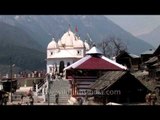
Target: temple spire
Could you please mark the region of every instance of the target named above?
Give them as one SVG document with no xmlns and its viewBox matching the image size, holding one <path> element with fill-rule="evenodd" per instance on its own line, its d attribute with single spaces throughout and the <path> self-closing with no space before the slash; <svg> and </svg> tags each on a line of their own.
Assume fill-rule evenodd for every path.
<svg viewBox="0 0 160 120">
<path fill-rule="evenodd" d="M 69 31 L 71 31 L 71 25 L 69 24 L 68 32 Z"/>
<path fill-rule="evenodd" d="M 69 23 L 68 34 L 68 36 L 69 34 L 70 36 L 69 31 L 71 31 L 71 25 Z"/>
</svg>

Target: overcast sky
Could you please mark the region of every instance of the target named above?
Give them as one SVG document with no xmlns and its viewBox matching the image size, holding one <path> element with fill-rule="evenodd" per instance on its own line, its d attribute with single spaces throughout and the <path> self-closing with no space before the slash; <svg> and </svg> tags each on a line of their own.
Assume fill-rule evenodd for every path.
<svg viewBox="0 0 160 120">
<path fill-rule="evenodd" d="M 124 29 L 136 36 L 146 33 L 147 33 L 151 31 L 155 28 L 160 25 L 160 15 L 106 15 L 106 17 L 110 19 L 114 22 L 120 26 Z"/>
</svg>

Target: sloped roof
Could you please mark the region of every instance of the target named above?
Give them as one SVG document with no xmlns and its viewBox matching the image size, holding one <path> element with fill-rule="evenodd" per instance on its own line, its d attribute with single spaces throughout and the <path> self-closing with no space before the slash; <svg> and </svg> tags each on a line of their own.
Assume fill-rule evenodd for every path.
<svg viewBox="0 0 160 120">
<path fill-rule="evenodd" d="M 118 59 L 122 57 L 122 58 L 125 57 L 132 57 L 128 54 L 129 53 L 125 51 L 121 51 L 116 57 L 116 59 Z"/>
<path fill-rule="evenodd" d="M 146 63 L 152 63 L 157 61 L 158 59 L 159 58 L 155 56 L 149 59 L 149 60 L 144 63 L 148 64 Z"/>
<path fill-rule="evenodd" d="M 72 64 L 64 69 L 65 70 L 73 68 L 74 69 L 85 69 L 100 70 L 124 70 L 128 69 L 126 67 L 119 64 L 114 61 L 109 59 L 104 56 L 94 56 L 88 55 L 78 61 Z"/>
<path fill-rule="evenodd" d="M 160 66 L 160 62 L 158 62 L 152 65 L 153 66 Z"/>
<path fill-rule="evenodd" d="M 87 53 L 86 51 L 86 55 L 97 54 L 103 55 L 101 54 L 103 54 L 99 49 L 94 46 L 95 47 L 92 47 Z"/>
<path fill-rule="evenodd" d="M 111 85 L 119 79 L 124 75 L 126 74 L 126 71 L 109 71 L 107 72 L 103 75 L 103 76 L 96 80 L 96 82 L 91 85 L 91 89 L 96 89 L 100 90 L 106 88 L 104 87 L 109 87 Z"/>
<path fill-rule="evenodd" d="M 152 91 L 152 89 L 148 86 L 145 84 L 147 83 L 142 80 L 137 79 L 137 77 L 136 77 L 132 74 L 127 71 L 107 71 L 106 73 L 95 81 L 95 83 L 91 84 L 90 87 L 92 89 L 99 90 L 106 89 L 110 89 L 108 88 L 112 85 L 126 74 L 129 74 L 139 81 L 139 83 L 150 91 Z"/>
<path fill-rule="evenodd" d="M 133 54 L 131 54 L 125 51 L 123 51 L 118 55 L 117 54 L 116 59 L 118 59 L 122 57 L 122 58 L 125 57 L 138 58 L 140 58 L 140 56 Z"/>
<path fill-rule="evenodd" d="M 81 59 L 70 65 L 63 69 L 66 70 L 72 68 L 73 68 L 73 69 L 77 67 L 84 62 L 90 58 L 92 57 L 88 55 L 86 56 Z"/>
</svg>

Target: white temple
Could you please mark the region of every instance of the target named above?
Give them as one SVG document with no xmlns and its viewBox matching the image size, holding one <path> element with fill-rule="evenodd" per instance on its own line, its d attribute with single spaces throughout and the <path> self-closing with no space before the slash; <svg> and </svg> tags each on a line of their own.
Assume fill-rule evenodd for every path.
<svg viewBox="0 0 160 120">
<path fill-rule="evenodd" d="M 48 45 L 47 50 L 47 73 L 51 75 L 54 75 L 63 74 L 63 68 L 64 68 L 75 62 L 83 57 L 84 57 L 85 54 L 90 48 L 89 44 L 85 41 L 85 42 L 81 40 L 79 36 L 74 33 L 69 29 L 61 38 L 57 43 L 54 39 L 53 37 L 52 40 Z"/>
</svg>

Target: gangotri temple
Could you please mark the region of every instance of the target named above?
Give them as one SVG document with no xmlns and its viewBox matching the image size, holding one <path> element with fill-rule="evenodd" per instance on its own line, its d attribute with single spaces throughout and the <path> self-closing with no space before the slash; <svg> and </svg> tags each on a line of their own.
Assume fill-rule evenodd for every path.
<svg viewBox="0 0 160 120">
<path fill-rule="evenodd" d="M 57 76 L 58 75 L 63 75 L 63 69 L 76 61 L 84 57 L 85 54 L 90 48 L 89 44 L 85 41 L 80 39 L 80 38 L 77 34 L 72 32 L 70 28 L 69 28 L 67 32 L 58 40 L 58 43 L 53 37 L 52 40 L 48 45 L 47 50 L 47 72 L 48 74 Z"/>
</svg>

